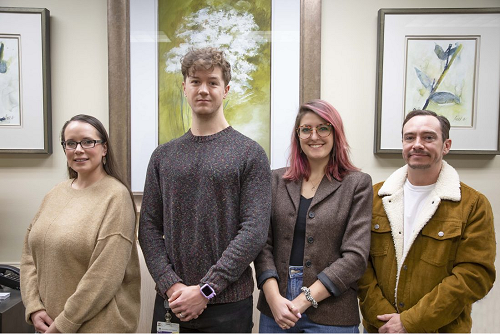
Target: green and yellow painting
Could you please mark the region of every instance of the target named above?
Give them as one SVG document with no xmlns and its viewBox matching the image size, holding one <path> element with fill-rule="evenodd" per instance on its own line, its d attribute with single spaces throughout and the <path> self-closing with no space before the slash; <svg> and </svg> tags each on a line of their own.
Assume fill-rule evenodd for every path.
<svg viewBox="0 0 500 334">
<path fill-rule="evenodd" d="M 258 142 L 269 156 L 270 152 L 271 44 L 270 38 L 271 24 L 271 0 L 234 1 L 224 0 L 158 0 L 158 17 L 159 34 L 164 37 L 159 39 L 158 50 L 159 124 L 159 144 L 167 142 L 184 134 L 191 127 L 191 111 L 183 93 L 180 61 L 190 48 L 211 46 L 223 50 L 227 59 L 232 67 L 232 77 L 229 94 L 224 101 L 224 113 L 229 124 L 242 133 Z"/>
</svg>

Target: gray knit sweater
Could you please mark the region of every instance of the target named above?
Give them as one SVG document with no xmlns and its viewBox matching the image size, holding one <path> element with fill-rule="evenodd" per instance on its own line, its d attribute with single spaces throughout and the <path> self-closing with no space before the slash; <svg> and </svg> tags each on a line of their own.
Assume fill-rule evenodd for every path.
<svg viewBox="0 0 500 334">
<path fill-rule="evenodd" d="M 176 282 L 192 285 L 208 282 L 218 294 L 209 303 L 220 303 L 235 302 L 249 297 L 253 291 L 252 271 L 249 265 L 258 254 L 266 242 L 270 217 L 271 195 L 269 162 L 263 149 L 255 142 L 229 127 L 213 135 L 207 136 L 195 136 L 189 131 L 181 137 L 160 146 L 153 152 L 148 167 L 142 205 L 139 229 L 139 239 L 149 271 L 156 283 L 158 291 L 163 295 Z"/>
</svg>

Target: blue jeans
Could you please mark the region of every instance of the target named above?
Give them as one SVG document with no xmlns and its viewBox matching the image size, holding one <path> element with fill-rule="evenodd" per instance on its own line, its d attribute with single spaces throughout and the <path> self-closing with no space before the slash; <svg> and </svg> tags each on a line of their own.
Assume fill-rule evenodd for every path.
<svg viewBox="0 0 500 334">
<path fill-rule="evenodd" d="M 305 313 L 301 314 L 302 317 L 298 320 L 294 327 L 287 330 L 282 329 L 275 321 L 275 320 L 261 313 L 260 317 L 259 332 L 262 333 L 359 333 L 358 326 L 333 326 L 317 324 L 309 319 Z M 286 297 L 289 301 L 295 299 L 301 292 L 301 288 L 303 285 L 303 266 L 289 266 L 289 276 Z"/>
</svg>

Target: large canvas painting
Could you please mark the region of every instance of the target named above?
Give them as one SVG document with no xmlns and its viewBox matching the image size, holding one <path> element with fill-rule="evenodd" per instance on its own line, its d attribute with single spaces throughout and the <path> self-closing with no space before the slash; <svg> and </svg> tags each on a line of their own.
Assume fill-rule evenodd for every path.
<svg viewBox="0 0 500 334">
<path fill-rule="evenodd" d="M 20 89 L 20 73 L 19 69 L 20 65 L 19 36 L 7 35 L 0 35 L 0 126 L 21 126 Z"/>
<path fill-rule="evenodd" d="M 271 79 L 270 75 L 271 53 L 270 39 L 271 23 L 271 0 L 240 1 L 214 0 L 158 0 L 158 11 L 159 40 L 158 49 L 158 74 L 159 106 L 158 133 L 159 145 L 184 134 L 191 127 L 191 112 L 183 93 L 180 61 L 183 55 L 192 47 L 214 46 L 223 50 L 232 67 L 232 77 L 228 96 L 224 101 L 224 113 L 229 124 L 239 131 L 256 141 L 270 154 L 270 117 Z"/>
<path fill-rule="evenodd" d="M 430 110 L 447 117 L 453 127 L 473 127 L 475 116 L 476 87 L 478 59 L 477 51 L 478 49 L 479 37 L 407 37 L 406 42 L 407 48 L 406 52 L 405 111 L 407 113 L 414 109 L 423 109 Z"/>
</svg>

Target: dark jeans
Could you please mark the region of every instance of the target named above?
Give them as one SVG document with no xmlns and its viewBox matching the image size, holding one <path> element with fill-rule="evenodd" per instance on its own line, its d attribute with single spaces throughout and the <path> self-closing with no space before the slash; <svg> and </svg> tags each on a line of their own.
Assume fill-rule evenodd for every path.
<svg viewBox="0 0 500 334">
<path fill-rule="evenodd" d="M 185 322 L 180 321 L 174 313 L 170 311 L 172 317 L 171 322 L 180 324 L 180 333 L 187 333 L 209 332 L 228 333 L 251 333 L 253 325 L 252 317 L 253 309 L 253 298 L 250 297 L 241 301 L 231 303 L 215 304 L 209 304 L 202 314 L 196 319 Z M 156 297 L 151 332 L 156 334 L 158 321 L 165 322 L 165 315 L 166 311 L 164 307 L 164 299 L 157 294 Z"/>
</svg>

